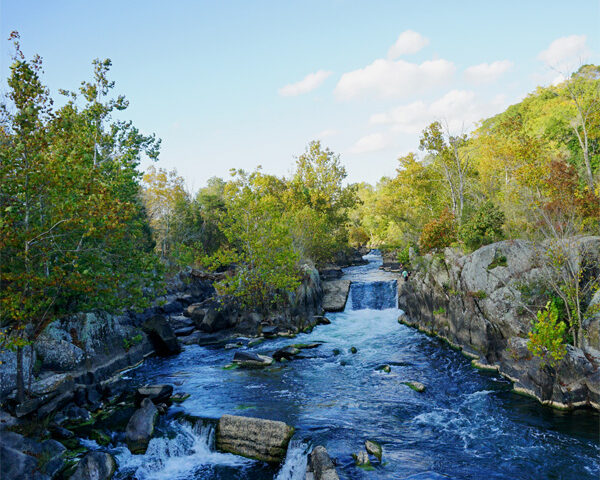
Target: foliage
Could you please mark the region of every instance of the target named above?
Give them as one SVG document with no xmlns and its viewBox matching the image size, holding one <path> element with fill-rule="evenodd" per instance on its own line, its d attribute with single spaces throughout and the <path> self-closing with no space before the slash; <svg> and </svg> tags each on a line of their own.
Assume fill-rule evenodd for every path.
<svg viewBox="0 0 600 480">
<path fill-rule="evenodd" d="M 68 101 L 62 108 L 55 110 L 48 91 L 41 82 L 42 66 L 41 59 L 26 60 L 20 49 L 17 33 L 12 34 L 15 50 L 5 103 L 1 104 L 0 181 L 0 251 L 1 257 L 0 322 L 12 332 L 5 339 L 17 352 L 19 400 L 23 400 L 22 348 L 36 338 L 51 320 L 70 313 L 99 307 L 109 311 L 142 306 L 147 300 L 143 294 L 143 287 L 151 289 L 159 282 L 160 268 L 153 253 L 143 207 L 139 197 L 139 175 L 137 167 L 143 154 L 156 159 L 159 143 L 153 136 L 144 136 L 129 122 L 111 121 L 111 112 L 126 109 L 127 103 L 123 97 L 105 100 L 115 84 L 106 78 L 111 62 L 94 60 L 94 78 L 92 82 L 83 82 L 78 94 L 64 91 Z"/>
<path fill-rule="evenodd" d="M 483 246 L 503 239 L 503 232 L 502 228 L 505 218 L 504 213 L 500 210 L 490 201 L 485 201 L 479 208 L 471 218 L 460 227 L 460 238 L 470 250 L 475 250 Z"/>
<path fill-rule="evenodd" d="M 529 334 L 529 339 L 527 347 L 532 354 L 542 359 L 542 364 L 548 363 L 553 367 L 564 358 L 566 354 L 565 335 L 567 325 L 563 322 L 559 321 L 558 309 L 554 301 L 549 301 L 544 309 L 537 312 L 536 318 L 532 330 Z"/>
<path fill-rule="evenodd" d="M 424 253 L 434 250 L 440 250 L 449 246 L 457 240 L 457 231 L 455 217 L 449 210 L 444 210 L 441 215 L 424 226 L 419 241 L 419 246 Z"/>
</svg>

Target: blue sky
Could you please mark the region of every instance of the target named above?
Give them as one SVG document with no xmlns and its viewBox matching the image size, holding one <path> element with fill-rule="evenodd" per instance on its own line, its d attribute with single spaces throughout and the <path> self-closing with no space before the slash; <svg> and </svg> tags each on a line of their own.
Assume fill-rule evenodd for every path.
<svg viewBox="0 0 600 480">
<path fill-rule="evenodd" d="M 474 121 L 499 112 L 541 84 L 550 84 L 564 71 L 577 67 L 581 61 L 600 63 L 600 2 L 594 0 L 546 1 L 355 1 L 333 0 L 305 1 L 65 1 L 0 0 L 0 74 L 4 93 L 11 51 L 7 38 L 11 30 L 19 30 L 25 55 L 39 54 L 44 58 L 45 81 L 54 93 L 59 88 L 75 89 L 80 81 L 90 79 L 92 58 L 112 58 L 116 91 L 127 96 L 131 105 L 126 114 L 144 133 L 155 132 L 164 141 L 159 166 L 179 171 L 192 191 L 204 185 L 209 176 L 227 177 L 230 168 L 252 169 L 261 164 L 266 172 L 285 175 L 292 171 L 295 157 L 302 153 L 309 140 L 318 139 L 338 153 L 349 171 L 349 180 L 375 182 L 383 175 L 394 175 L 398 156 L 417 149 L 420 129 L 433 120 L 444 120 L 453 131 L 471 128 Z"/>
</svg>

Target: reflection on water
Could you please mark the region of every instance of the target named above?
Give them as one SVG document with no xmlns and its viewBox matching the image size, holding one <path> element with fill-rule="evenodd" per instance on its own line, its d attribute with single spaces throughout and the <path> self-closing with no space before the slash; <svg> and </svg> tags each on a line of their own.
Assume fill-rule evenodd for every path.
<svg viewBox="0 0 600 480">
<path fill-rule="evenodd" d="M 119 478 L 154 479 L 303 479 L 307 452 L 311 445 L 323 444 L 337 461 L 341 478 L 432 479 L 597 479 L 600 472 L 597 414 L 587 411 L 564 414 L 541 406 L 535 401 L 510 393 L 510 383 L 495 374 L 483 374 L 471 368 L 469 361 L 443 343 L 397 323 L 395 276 L 378 270 L 382 258 L 370 254 L 368 265 L 346 269 L 346 277 L 354 281 L 346 311 L 328 316 L 333 322 L 295 339 L 278 339 L 249 349 L 270 355 L 274 350 L 296 342 L 323 342 L 319 348 L 303 351 L 302 358 L 260 370 L 223 370 L 233 357 L 233 351 L 215 347 L 190 346 L 179 357 L 152 359 L 129 375 L 134 383 L 174 383 L 178 391 L 192 394 L 182 407 L 189 414 L 216 419 L 224 414 L 248 415 L 284 421 L 297 427 L 286 460 L 279 470 L 261 463 L 215 452 L 212 443 L 212 427 L 208 424 L 193 425 L 174 420 L 174 408 L 144 455 L 132 456 L 125 447 L 118 448 Z M 383 464 L 375 464 L 375 471 L 365 471 L 355 467 L 350 454 L 359 451 L 367 438 L 381 442 L 384 452 Z M 419 395 L 402 382 L 416 379 L 428 387 Z M 392 365 L 390 374 L 376 369 L 382 364 Z M 357 354 L 350 353 L 351 347 L 357 347 Z"/>
</svg>

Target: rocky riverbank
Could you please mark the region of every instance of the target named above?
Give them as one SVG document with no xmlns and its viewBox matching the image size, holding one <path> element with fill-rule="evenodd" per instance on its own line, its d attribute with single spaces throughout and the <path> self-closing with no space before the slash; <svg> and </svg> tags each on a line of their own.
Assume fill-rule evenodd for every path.
<svg viewBox="0 0 600 480">
<path fill-rule="evenodd" d="M 514 240 L 488 245 L 467 256 L 447 248 L 442 256 L 429 255 L 412 260 L 416 269 L 410 280 L 399 285 L 398 296 L 399 307 L 405 312 L 400 321 L 446 340 L 474 359 L 473 364 L 479 368 L 496 370 L 514 382 L 514 390 L 536 398 L 545 405 L 566 409 L 585 407 L 600 409 L 600 344 L 598 335 L 600 319 L 600 292 L 596 292 L 588 306 L 583 327 L 583 343 L 580 349 L 568 344 L 566 356 L 554 367 L 543 363 L 540 358 L 532 355 L 527 346 L 534 310 L 544 305 L 546 298 L 547 271 L 543 265 L 542 248 L 528 241 Z M 587 278 L 600 275 L 600 237 L 582 237 L 570 239 L 567 250 Z"/>
</svg>

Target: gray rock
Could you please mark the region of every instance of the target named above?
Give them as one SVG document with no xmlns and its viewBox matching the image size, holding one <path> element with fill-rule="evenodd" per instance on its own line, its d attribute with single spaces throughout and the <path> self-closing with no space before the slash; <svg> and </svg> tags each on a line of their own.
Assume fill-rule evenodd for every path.
<svg viewBox="0 0 600 480">
<path fill-rule="evenodd" d="M 218 422 L 216 441 L 217 450 L 227 452 L 271 463 L 280 463 L 285 457 L 289 442 L 294 432 L 294 428 L 282 422 L 256 418 L 225 415 Z"/>
<path fill-rule="evenodd" d="M 206 313 L 199 327 L 202 331 L 211 333 L 230 328 L 234 323 L 231 317 L 224 312 L 215 308 L 210 308 Z"/>
<path fill-rule="evenodd" d="M 199 326 L 202 321 L 208 309 L 201 304 L 192 304 L 187 307 L 184 311 L 184 315 L 190 318 Z"/>
<path fill-rule="evenodd" d="M 366 440 L 365 443 L 365 448 L 368 453 L 374 456 L 380 461 L 381 461 L 382 457 L 382 449 L 381 445 L 377 442 L 370 440 Z"/>
<path fill-rule="evenodd" d="M 318 270 L 322 280 L 330 280 L 339 278 L 344 274 L 340 266 L 330 265 Z"/>
<path fill-rule="evenodd" d="M 77 346 L 64 340 L 56 339 L 46 334 L 42 334 L 35 343 L 35 349 L 38 357 L 42 363 L 42 367 L 46 369 L 58 371 L 67 371 L 72 370 L 78 367 L 83 363 L 85 356 L 84 351 Z"/>
<path fill-rule="evenodd" d="M 87 453 L 80 461 L 74 473 L 70 478 L 70 480 L 110 480 L 113 476 L 117 468 L 116 460 L 108 453 L 95 451 Z"/>
<path fill-rule="evenodd" d="M 263 326 L 261 331 L 262 335 L 266 338 L 273 338 L 277 336 L 278 330 L 278 326 L 267 325 Z"/>
<path fill-rule="evenodd" d="M 340 480 L 335 467 L 335 466 L 324 446 L 315 446 L 308 458 L 306 476 L 306 480 Z"/>
<path fill-rule="evenodd" d="M 271 365 L 273 362 L 273 358 L 264 355 L 260 355 L 252 352 L 247 352 L 239 351 L 234 354 L 233 362 L 237 364 L 241 367 L 252 368 L 263 367 Z"/>
<path fill-rule="evenodd" d="M 189 335 L 181 337 L 178 337 L 179 342 L 184 345 L 191 345 L 198 344 L 200 340 L 203 336 L 204 335 L 202 332 L 198 331 L 194 331 Z"/>
<path fill-rule="evenodd" d="M 294 356 L 299 354 L 301 350 L 292 346 L 288 346 L 278 350 L 274 352 L 273 357 L 276 361 L 282 361 L 280 360 L 284 358 L 287 360 L 291 360 Z"/>
<path fill-rule="evenodd" d="M 164 316 L 156 315 L 144 323 L 142 327 L 144 331 L 148 334 L 156 350 L 159 355 L 172 355 L 180 352 L 181 348 L 177 339 L 172 329 Z"/>
<path fill-rule="evenodd" d="M 196 326 L 195 322 L 191 319 L 182 315 L 177 316 L 172 316 L 168 319 L 171 326 L 175 331 L 182 328 L 190 327 L 194 327 Z"/>
<path fill-rule="evenodd" d="M 355 459 L 355 464 L 359 466 L 368 466 L 370 465 L 370 461 L 368 455 L 366 451 L 360 451 L 356 454 L 351 455 Z"/>
<path fill-rule="evenodd" d="M 37 459 L 18 450 L 9 447 L 0 443 L 0 478 L 4 479 L 25 480 L 50 480 L 50 476 L 39 472 Z"/>
<path fill-rule="evenodd" d="M 129 449 L 133 454 L 144 454 L 146 451 L 151 438 L 154 432 L 154 427 L 158 417 L 158 411 L 151 399 L 145 398 L 141 404 L 141 408 L 135 411 L 128 423 L 126 429 L 126 442 Z"/>
<path fill-rule="evenodd" d="M 186 337 L 193 333 L 194 329 L 195 331 L 195 326 L 192 326 L 188 327 L 184 327 L 174 330 L 175 335 L 178 337 Z"/>
<path fill-rule="evenodd" d="M 347 280 L 334 280 L 323 282 L 323 309 L 327 312 L 336 312 L 344 310 L 348 296 L 351 282 Z"/>
<path fill-rule="evenodd" d="M 426 388 L 425 385 L 419 382 L 413 381 L 408 381 L 403 383 L 413 390 L 420 393 L 424 392 Z"/>
<path fill-rule="evenodd" d="M 163 403 L 168 403 L 173 393 L 174 388 L 173 385 L 167 384 L 160 384 L 156 385 L 148 385 L 140 387 L 136 390 L 136 398 L 139 404 L 142 404 L 143 399 L 148 398 L 156 405 Z"/>
</svg>

